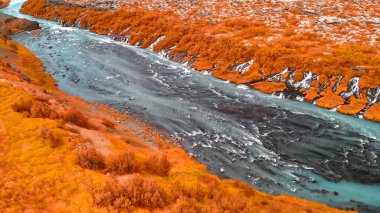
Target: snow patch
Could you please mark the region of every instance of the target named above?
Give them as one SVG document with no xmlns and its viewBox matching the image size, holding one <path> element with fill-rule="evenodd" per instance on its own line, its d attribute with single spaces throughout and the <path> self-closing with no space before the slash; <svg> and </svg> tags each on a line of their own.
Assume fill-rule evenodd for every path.
<svg viewBox="0 0 380 213">
<path fill-rule="evenodd" d="M 313 80 L 313 74 L 310 70 L 306 75 L 303 80 L 299 82 L 294 84 L 293 86 L 298 89 L 300 88 L 304 88 L 309 89 L 310 87 L 310 85 Z"/>
<path fill-rule="evenodd" d="M 160 36 L 156 41 L 149 46 L 149 49 L 153 50 L 156 45 L 164 39 L 165 39 L 165 36 Z"/>
<path fill-rule="evenodd" d="M 233 67 L 232 70 L 235 70 L 239 72 L 240 74 L 244 74 L 250 67 L 254 62 L 254 60 L 250 60 L 250 61 L 244 63 Z"/>
<path fill-rule="evenodd" d="M 287 68 L 285 69 L 281 72 L 277 74 L 272 76 L 273 77 L 268 78 L 269 81 L 279 82 L 282 81 L 282 77 L 285 73 L 289 72 L 289 69 Z"/>
<path fill-rule="evenodd" d="M 353 77 L 348 83 L 348 87 L 349 85 L 348 91 L 343 93 L 342 94 L 341 96 L 346 99 L 354 95 L 358 98 L 360 98 L 360 92 L 359 81 L 359 77 Z"/>
</svg>

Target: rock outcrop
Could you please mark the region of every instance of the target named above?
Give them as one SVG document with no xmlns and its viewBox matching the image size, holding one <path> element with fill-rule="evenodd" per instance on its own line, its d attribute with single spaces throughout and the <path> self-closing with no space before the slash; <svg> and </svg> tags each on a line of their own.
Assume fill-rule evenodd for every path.
<svg viewBox="0 0 380 213">
<path fill-rule="evenodd" d="M 0 37 L 8 37 L 16 33 L 23 31 L 30 31 L 38 29 L 40 29 L 39 23 L 34 21 L 31 21 L 24 19 L 17 18 L 0 12 Z"/>
</svg>

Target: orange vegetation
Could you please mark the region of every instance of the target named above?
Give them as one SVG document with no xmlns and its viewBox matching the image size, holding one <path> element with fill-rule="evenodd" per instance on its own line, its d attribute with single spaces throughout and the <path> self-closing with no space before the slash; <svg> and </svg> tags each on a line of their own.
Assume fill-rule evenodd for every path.
<svg viewBox="0 0 380 213">
<path fill-rule="evenodd" d="M 379 122 L 380 122 L 380 103 L 377 103 L 373 105 L 366 111 L 365 116 L 368 119 L 373 120 Z"/>
<path fill-rule="evenodd" d="M 121 115 L 103 105 L 87 102 L 60 92 L 40 66 L 41 62 L 22 46 L 12 41 L 0 40 L 0 160 L 0 212 L 7 212 L 131 212 L 152 212 L 327 212 L 344 212 L 320 204 L 289 196 L 273 196 L 262 193 L 239 181 L 233 180 L 222 180 L 208 173 L 206 168 L 187 155 L 185 151 L 160 135 L 156 130 L 131 116 Z M 33 62 L 28 67 L 25 61 Z"/>
<path fill-rule="evenodd" d="M 271 82 L 260 82 L 250 85 L 254 88 L 266 93 L 271 93 L 283 91 L 287 88 L 285 83 L 279 82 L 281 83 Z"/>
<path fill-rule="evenodd" d="M 312 101 L 319 96 L 318 93 L 318 89 L 313 87 L 314 88 L 310 88 L 306 93 L 305 100 L 309 101 L 310 102 Z"/>
<path fill-rule="evenodd" d="M 320 91 L 329 94 L 318 101 L 319 105 L 329 108 L 338 106 L 346 101 L 348 105 L 352 99 L 343 100 L 339 96 L 348 89 L 347 84 L 354 77 L 360 77 L 360 92 L 364 92 L 369 88 L 375 88 L 380 85 L 380 61 L 379 46 L 371 46 L 364 42 L 345 42 L 338 44 L 333 41 L 317 35 L 318 30 L 314 32 L 296 30 L 294 24 L 282 24 L 278 27 L 271 27 L 256 20 L 248 18 L 244 12 L 239 10 L 241 17 L 234 16 L 213 22 L 201 16 L 190 18 L 189 14 L 179 15 L 169 9 L 144 9 L 157 1 L 150 2 L 143 5 L 137 2 L 133 4 L 128 1 L 121 1 L 116 10 L 106 10 L 109 5 L 101 5 L 102 9 L 97 9 L 85 3 L 97 0 L 85 1 L 65 0 L 74 3 L 69 10 L 63 3 L 34 0 L 30 0 L 23 5 L 22 12 L 41 18 L 63 21 L 67 25 L 76 25 L 104 35 L 110 35 L 122 40 L 127 39 L 130 44 L 147 48 L 159 38 L 163 39 L 153 47 L 154 51 L 168 51 L 170 59 L 187 63 L 194 68 L 200 71 L 206 70 L 211 71 L 213 76 L 235 83 L 247 83 L 254 84 L 256 88 L 265 92 L 273 92 L 286 89 L 283 83 L 260 83 L 287 68 L 296 72 L 293 75 L 295 82 L 303 80 L 305 70 L 311 70 L 314 75 L 319 76 L 319 82 L 315 80 L 306 94 L 306 100 L 310 101 L 321 96 Z M 237 66 L 250 61 L 255 61 L 245 71 L 237 70 Z M 297 12 L 284 9 L 284 13 L 300 13 L 297 8 Z M 290 77 L 289 72 L 282 76 L 283 81 Z M 223 4 L 228 12 L 231 7 L 227 4 Z M 338 89 L 333 91 L 334 86 L 338 84 Z M 306 9 L 303 13 L 311 13 Z M 170 3 L 169 8 L 176 4 Z M 342 76 L 341 82 L 337 76 Z M 340 112 L 346 112 L 345 107 Z M 121 4 L 126 6 L 118 8 Z"/>
<path fill-rule="evenodd" d="M 19 19 L 0 12 L 0 37 L 8 37 L 16 33 L 26 30 L 32 30 L 39 29 L 39 24 L 36 22 L 31 21 L 23 19 Z"/>
<path fill-rule="evenodd" d="M 357 99 L 353 97 L 352 96 L 350 103 L 345 105 L 340 106 L 337 110 L 342 113 L 345 114 L 353 115 L 358 113 L 364 109 L 366 107 L 367 101 L 362 99 Z M 373 118 L 372 120 L 374 120 Z"/>
<path fill-rule="evenodd" d="M 328 92 L 324 94 L 323 93 L 322 98 L 321 98 L 317 100 L 316 104 L 321 107 L 330 109 L 333 108 L 334 108 L 343 104 L 345 100 L 341 97 L 331 92 Z"/>
<path fill-rule="evenodd" d="M 0 0 L 0 8 L 2 8 L 7 7 L 10 2 L 10 0 Z"/>
</svg>

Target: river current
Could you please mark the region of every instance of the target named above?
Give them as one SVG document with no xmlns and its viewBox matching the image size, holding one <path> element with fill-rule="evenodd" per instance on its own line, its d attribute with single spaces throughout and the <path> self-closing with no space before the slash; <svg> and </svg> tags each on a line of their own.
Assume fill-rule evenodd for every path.
<svg viewBox="0 0 380 213">
<path fill-rule="evenodd" d="M 364 212 L 380 212 L 380 124 L 326 110 L 307 103 L 289 100 L 259 92 L 242 85 L 238 86 L 215 78 L 208 73 L 197 72 L 183 65 L 170 61 L 149 49 L 144 49 L 113 41 L 107 37 L 94 34 L 88 31 L 62 26 L 54 22 L 33 18 L 18 11 L 25 0 L 11 1 L 10 6 L 0 11 L 18 17 L 38 21 L 43 29 L 40 34 L 20 33 L 12 38 L 25 45 L 41 59 L 47 70 L 57 82 L 60 89 L 70 94 L 87 100 L 106 104 L 124 113 L 129 113 L 148 122 L 174 137 L 186 151 L 208 167 L 209 171 L 225 178 L 239 179 L 264 192 L 275 194 L 286 194 L 324 203 L 334 207 L 359 209 Z"/>
</svg>

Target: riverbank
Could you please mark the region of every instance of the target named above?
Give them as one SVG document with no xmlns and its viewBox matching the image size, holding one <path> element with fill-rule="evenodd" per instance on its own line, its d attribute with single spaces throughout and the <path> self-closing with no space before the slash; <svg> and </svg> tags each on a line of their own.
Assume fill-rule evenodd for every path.
<svg viewBox="0 0 380 213">
<path fill-rule="evenodd" d="M 0 155 L 4 160 L 0 163 L 1 193 L 0 209 L 7 211 L 97 211 L 102 212 L 114 210 L 119 211 L 165 211 L 180 212 L 186 210 L 197 212 L 217 211 L 246 212 L 260 211 L 341 212 L 327 206 L 288 196 L 273 196 L 262 193 L 239 181 L 229 180 L 222 180 L 208 173 L 206 168 L 192 158 L 153 128 L 131 116 L 120 114 L 103 105 L 89 102 L 65 94 L 57 89 L 55 82 L 44 70 L 39 59 L 23 46 L 15 42 L 0 38 L 0 142 Z"/>
<path fill-rule="evenodd" d="M 23 7 L 23 12 L 37 17 L 59 21 L 68 26 L 74 26 L 91 30 L 97 33 L 110 35 L 114 40 L 123 41 L 145 48 L 149 47 L 172 60 L 186 64 L 199 71 L 211 72 L 213 76 L 239 84 L 246 84 L 267 93 L 271 93 L 293 99 L 306 101 L 328 109 L 335 109 L 339 112 L 360 117 L 364 117 L 370 120 L 379 121 L 379 109 L 380 81 L 378 77 L 379 69 L 379 50 L 377 45 L 372 46 L 365 42 L 336 44 L 328 39 L 322 39 L 312 33 L 298 33 L 290 28 L 284 28 L 285 33 L 274 30 L 267 26 L 258 24 L 247 18 L 234 18 L 213 23 L 201 18 L 193 20 L 179 16 L 170 10 L 143 9 L 140 5 L 135 6 L 128 4 L 120 6 L 115 3 L 103 4 L 70 1 L 64 2 L 49 1 L 46 3 L 30 0 Z M 274 39 L 279 33 L 281 38 Z"/>
<path fill-rule="evenodd" d="M 0 8 L 3 8 L 8 6 L 10 2 L 10 0 L 0 0 Z"/>
<path fill-rule="evenodd" d="M 16 18 L 14 17 L 0 12 L 0 37 L 8 38 L 10 36 L 23 31 L 30 31 L 40 29 L 39 24 L 36 22 L 31 21 L 23 19 Z"/>
</svg>

